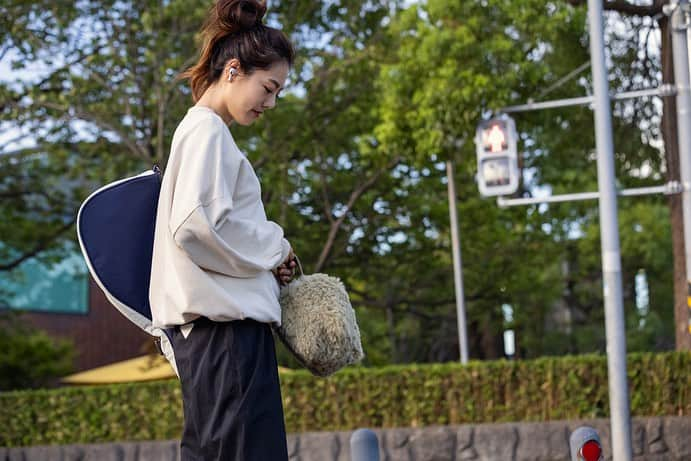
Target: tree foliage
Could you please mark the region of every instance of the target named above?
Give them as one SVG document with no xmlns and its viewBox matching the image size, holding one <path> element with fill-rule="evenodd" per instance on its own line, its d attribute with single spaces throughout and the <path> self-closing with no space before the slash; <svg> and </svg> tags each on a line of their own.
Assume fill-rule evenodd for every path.
<svg viewBox="0 0 691 461">
<path fill-rule="evenodd" d="M 589 60 L 585 8 L 574 1 L 507 0 L 402 2 L 397 0 L 320 2 L 299 1 L 271 3 L 268 23 L 281 25 L 300 50 L 287 95 L 261 123 L 249 128 L 233 127 L 232 132 L 259 172 L 268 216 L 282 224 L 307 270 L 339 274 L 349 288 L 363 332 L 368 363 L 455 360 L 458 350 L 447 196 L 446 161 L 455 165 L 467 314 L 472 357 L 490 358 L 503 356 L 503 330 L 514 329 L 520 357 L 605 350 L 597 206 L 594 202 L 502 209 L 477 194 L 473 137 L 478 121 L 508 104 L 581 95 L 590 92 L 588 72 L 562 79 Z M 195 59 L 196 38 L 207 4 L 188 0 L 172 1 L 6 2 L 0 11 L 0 61 L 14 70 L 0 81 L 0 137 L 9 138 L 0 156 L 0 213 L 0 266 L 7 274 L 29 256 L 58 260 L 61 239 L 72 239 L 74 219 L 79 202 L 97 185 L 137 172 L 155 162 L 164 166 L 172 133 L 191 101 L 189 88 L 175 77 Z M 666 207 L 659 198 L 620 200 L 624 287 L 632 349 L 667 348 L 671 321 L 671 250 Z M 519 195 L 595 190 L 596 178 L 592 113 L 586 107 L 516 114 L 521 140 L 523 181 Z M 614 112 L 617 176 L 623 188 L 652 185 L 664 176 L 664 157 L 660 150 L 659 108 L 651 101 L 615 103 Z M 642 39 L 648 48 L 655 23 L 636 17 L 611 17 L 608 29 L 613 90 L 631 90 L 659 83 L 659 59 L 639 55 Z M 647 313 L 636 308 L 634 281 L 644 270 L 650 287 Z M 506 305 L 514 311 L 512 320 L 503 318 Z"/>
<path fill-rule="evenodd" d="M 69 373 L 72 369 L 72 360 L 75 352 L 72 344 L 64 340 L 56 340 L 39 331 L 29 328 L 11 313 L 3 313 L 0 317 L 0 326 L 4 333 L 0 336 L 0 347 L 4 353 L 0 355 L 0 391 L 6 391 L 15 389 L 38 388 L 53 384 L 56 379 Z"/>
</svg>

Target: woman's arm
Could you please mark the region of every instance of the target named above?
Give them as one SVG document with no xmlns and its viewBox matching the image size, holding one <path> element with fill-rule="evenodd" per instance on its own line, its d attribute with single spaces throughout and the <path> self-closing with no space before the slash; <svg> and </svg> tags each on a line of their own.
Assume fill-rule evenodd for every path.
<svg viewBox="0 0 691 461">
<path fill-rule="evenodd" d="M 255 277 L 261 272 L 275 269 L 285 261 L 291 249 L 289 243 L 283 236 L 283 230 L 276 223 L 269 221 L 255 221 L 248 219 L 233 218 L 231 201 L 223 198 L 219 198 L 206 205 L 199 205 L 174 232 L 173 236 L 179 247 L 185 251 L 193 262 L 204 269 L 235 277 Z"/>
<path fill-rule="evenodd" d="M 235 145 L 226 127 L 212 117 L 193 127 L 177 145 L 175 155 L 179 155 L 180 161 L 175 181 L 169 229 L 177 245 L 201 268 L 230 276 L 244 278 L 257 276 L 260 272 L 274 269 L 284 262 L 290 251 L 290 244 L 283 237 L 283 229 L 275 223 L 267 220 L 262 207 L 236 210 L 233 196 L 241 187 L 256 187 L 240 180 L 240 172 L 246 160 Z M 261 199 L 257 190 L 257 201 Z"/>
</svg>

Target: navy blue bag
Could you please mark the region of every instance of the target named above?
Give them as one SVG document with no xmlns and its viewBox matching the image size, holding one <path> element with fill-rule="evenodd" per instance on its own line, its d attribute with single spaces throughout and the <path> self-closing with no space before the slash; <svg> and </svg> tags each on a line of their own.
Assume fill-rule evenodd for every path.
<svg viewBox="0 0 691 461">
<path fill-rule="evenodd" d="M 91 194 L 80 206 L 77 219 L 77 232 L 81 250 L 91 274 L 110 302 L 128 319 L 155 338 L 161 352 L 169 361 L 177 373 L 172 347 L 165 330 L 153 327 L 151 310 L 149 302 L 149 291 L 154 235 L 158 201 L 161 183 L 161 171 L 156 165 L 152 170 L 105 185 Z"/>
</svg>

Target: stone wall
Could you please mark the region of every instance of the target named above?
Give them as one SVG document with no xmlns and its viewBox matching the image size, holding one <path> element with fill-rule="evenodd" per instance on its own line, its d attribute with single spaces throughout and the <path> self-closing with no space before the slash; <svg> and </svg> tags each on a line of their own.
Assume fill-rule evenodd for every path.
<svg viewBox="0 0 691 461">
<path fill-rule="evenodd" d="M 540 423 L 517 423 L 447 426 L 416 428 L 382 429 L 376 430 L 380 446 L 380 461 L 569 461 L 568 439 L 571 432 L 580 425 L 589 425 L 598 430 L 607 459 L 611 459 L 608 419 L 607 420 L 563 421 Z M 163 461 L 176 460 L 179 454 L 177 441 L 165 441 L 17 448 L 0 448 L 0 461 Z M 691 461 L 691 417 L 665 417 L 661 418 L 634 418 L 632 426 L 634 461 Z M 315 432 L 289 435 L 288 446 L 291 461 L 350 461 L 350 432 Z"/>
</svg>

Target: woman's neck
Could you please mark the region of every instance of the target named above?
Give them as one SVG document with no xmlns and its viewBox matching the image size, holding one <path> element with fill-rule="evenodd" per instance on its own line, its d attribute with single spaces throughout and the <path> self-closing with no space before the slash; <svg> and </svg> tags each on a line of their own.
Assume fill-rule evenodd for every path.
<svg viewBox="0 0 691 461">
<path fill-rule="evenodd" d="M 206 107 L 212 110 L 222 118 L 226 125 L 230 126 L 233 121 L 232 117 L 225 106 L 218 97 L 214 97 L 215 93 L 213 86 L 205 91 L 201 98 L 196 102 L 195 106 L 201 106 Z"/>
</svg>

